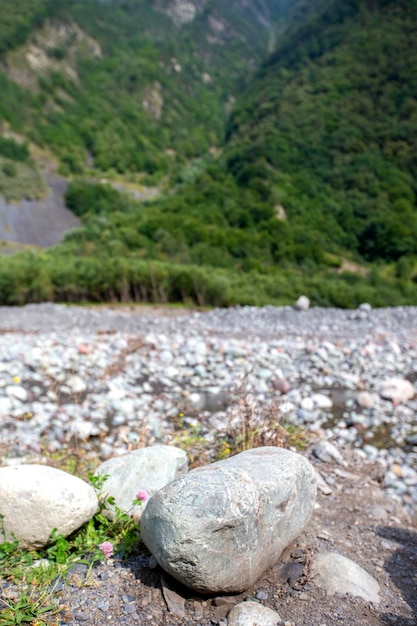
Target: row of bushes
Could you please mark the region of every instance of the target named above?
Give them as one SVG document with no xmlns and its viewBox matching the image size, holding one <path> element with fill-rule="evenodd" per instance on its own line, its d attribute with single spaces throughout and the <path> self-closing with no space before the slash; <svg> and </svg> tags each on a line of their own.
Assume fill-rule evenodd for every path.
<svg viewBox="0 0 417 626">
<path fill-rule="evenodd" d="M 287 270 L 264 275 L 254 272 L 244 273 L 218 269 L 143 260 L 134 258 L 84 257 L 77 258 L 47 253 L 40 254 L 24 253 L 10 257 L 0 258 L 0 305 L 23 305 L 31 302 L 54 301 L 73 303 L 89 302 L 182 303 L 190 305 L 207 306 L 290 304 L 302 293 L 306 293 L 315 305 L 351 308 L 366 300 L 375 306 L 396 306 L 417 303 L 417 285 L 410 280 L 392 279 L 383 280 L 375 269 L 365 278 L 349 273 L 338 274 L 330 271 L 310 274 Z"/>
<path fill-rule="evenodd" d="M 0 305 L 22 305 L 29 302 L 58 301 L 73 303 L 86 302 L 177 302 L 194 303 L 202 306 L 209 304 L 220 306 L 227 304 L 227 296 L 228 282 L 221 276 L 198 267 L 166 264 L 135 259 L 100 257 L 55 257 L 30 253 L 0 259 Z"/>
</svg>

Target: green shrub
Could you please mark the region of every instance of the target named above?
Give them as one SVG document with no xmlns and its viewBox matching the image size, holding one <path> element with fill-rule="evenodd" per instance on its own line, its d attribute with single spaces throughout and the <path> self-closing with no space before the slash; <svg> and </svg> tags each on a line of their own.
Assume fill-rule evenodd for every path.
<svg viewBox="0 0 417 626">
<path fill-rule="evenodd" d="M 8 159 L 16 161 L 26 161 L 29 157 L 28 147 L 26 143 L 19 143 L 12 139 L 3 137 L 0 136 L 0 155 Z"/>
<path fill-rule="evenodd" d="M 3 173 L 4 173 L 6 177 L 10 178 L 14 178 L 17 174 L 17 170 L 15 165 L 13 163 L 9 162 L 5 162 L 2 166 Z"/>
</svg>

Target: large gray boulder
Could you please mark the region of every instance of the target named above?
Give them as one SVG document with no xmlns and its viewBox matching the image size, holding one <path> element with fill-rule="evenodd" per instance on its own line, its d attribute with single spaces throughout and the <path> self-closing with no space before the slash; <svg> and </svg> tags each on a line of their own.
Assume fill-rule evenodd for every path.
<svg viewBox="0 0 417 626">
<path fill-rule="evenodd" d="M 103 485 L 102 493 L 106 496 L 112 496 L 117 507 L 125 511 L 129 511 L 132 517 L 140 518 L 148 501 L 143 502 L 141 506 L 132 507 L 132 502 L 140 490 L 146 490 L 150 496 L 179 476 L 188 471 L 188 461 L 186 453 L 182 450 L 173 446 L 161 445 L 157 445 L 141 449 L 107 460 L 97 468 L 96 475 L 109 475 Z M 113 507 L 109 507 L 109 517 L 114 517 Z"/>
<path fill-rule="evenodd" d="M 46 466 L 30 464 L 0 468 L 0 516 L 4 516 L 0 525 L 0 542 L 18 540 L 21 547 L 38 548 L 48 545 L 52 531 L 56 529 L 57 533 L 67 536 L 87 522 L 98 511 L 98 500 L 94 488 L 81 479 L 58 469 Z"/>
<path fill-rule="evenodd" d="M 141 535 L 144 542 L 159 563 L 167 572 L 192 589 L 204 593 L 225 593 L 240 592 L 250 587 L 266 569 L 276 563 L 281 553 L 305 527 L 313 511 L 316 493 L 316 476 L 312 465 L 301 455 L 275 447 L 264 447 L 247 451 L 229 459 L 195 469 L 171 483 L 151 498 L 141 520 Z"/>
</svg>

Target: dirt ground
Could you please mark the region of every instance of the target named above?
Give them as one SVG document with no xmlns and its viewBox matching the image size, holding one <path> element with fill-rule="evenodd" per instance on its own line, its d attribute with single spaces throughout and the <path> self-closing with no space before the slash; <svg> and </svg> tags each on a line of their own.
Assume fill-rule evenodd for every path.
<svg viewBox="0 0 417 626">
<path fill-rule="evenodd" d="M 94 569 L 88 582 L 82 568 L 75 568 L 58 593 L 62 609 L 59 624 L 122 624 L 130 626 L 141 624 L 203 626 L 215 624 L 226 626 L 227 613 L 232 606 L 250 597 L 278 612 L 284 626 L 383 625 L 411 626 L 417 624 L 417 527 L 402 506 L 385 496 L 379 484 L 380 472 L 378 466 L 366 463 L 350 454 L 346 467 L 317 461 L 306 452 L 310 459 L 326 483 L 318 492 L 316 509 L 306 529 L 282 555 L 279 562 L 271 569 L 248 591 L 239 595 L 213 598 L 200 596 L 179 585 L 163 572 L 146 550 L 128 561 L 120 562 L 115 559 Z M 377 580 L 380 586 L 380 604 L 376 605 L 346 594 L 329 597 L 317 587 L 309 571 L 311 559 L 316 553 L 329 551 L 341 554 L 355 561 Z"/>
</svg>

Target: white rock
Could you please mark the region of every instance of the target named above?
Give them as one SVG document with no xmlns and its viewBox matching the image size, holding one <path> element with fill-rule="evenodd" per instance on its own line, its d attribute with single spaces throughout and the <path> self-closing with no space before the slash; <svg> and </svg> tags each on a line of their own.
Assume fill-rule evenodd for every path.
<svg viewBox="0 0 417 626">
<path fill-rule="evenodd" d="M 76 375 L 70 377 L 65 381 L 67 386 L 69 387 L 72 392 L 76 394 L 84 392 L 87 388 L 87 384 L 85 382 L 80 376 Z"/>
<path fill-rule="evenodd" d="M 86 441 L 93 433 L 94 429 L 94 425 L 90 421 L 79 419 L 80 420 L 75 420 L 70 423 L 70 432 L 75 436 L 82 441 Z"/>
<path fill-rule="evenodd" d="M 320 393 L 315 393 L 311 398 L 314 403 L 318 408 L 323 409 L 328 409 L 332 408 L 333 404 L 331 398 L 325 395 Z"/>
<path fill-rule="evenodd" d="M 8 397 L 14 398 L 20 401 L 21 402 L 26 402 L 28 398 L 28 396 L 27 392 L 23 387 L 16 385 L 11 385 L 6 387 L 6 393 Z"/>
<path fill-rule="evenodd" d="M 358 394 L 356 398 L 356 401 L 359 406 L 366 409 L 373 409 L 376 403 L 376 399 L 375 394 L 365 391 L 363 391 Z"/>
<path fill-rule="evenodd" d="M 130 398 L 123 398 L 125 399 L 115 400 L 111 401 L 111 405 L 112 409 L 116 412 L 118 418 L 120 413 L 121 417 L 133 415 L 135 411 L 135 401 Z"/>
<path fill-rule="evenodd" d="M 381 384 L 379 392 L 382 398 L 389 400 L 396 404 L 404 403 L 413 398 L 415 394 L 415 389 L 411 382 L 405 379 L 393 377 L 386 380 Z"/>
<path fill-rule="evenodd" d="M 300 405 L 303 410 L 309 411 L 313 411 L 314 409 L 314 402 L 312 398 L 310 397 L 306 397 L 301 401 Z"/>
<path fill-rule="evenodd" d="M 297 300 L 294 305 L 294 308 L 299 311 L 306 311 L 308 310 L 310 306 L 310 302 L 309 298 L 303 295 L 302 294 Z"/>
<path fill-rule="evenodd" d="M 203 593 L 233 593 L 249 588 L 267 568 L 276 563 L 282 552 L 306 526 L 314 507 L 316 492 L 316 477 L 314 468 L 302 455 L 272 446 L 249 450 L 231 458 L 196 469 L 170 483 L 151 498 L 141 520 L 141 535 L 145 544 L 165 570 L 190 588 Z"/>
<path fill-rule="evenodd" d="M 278 613 L 267 607 L 255 601 L 246 601 L 238 604 L 231 609 L 228 614 L 227 619 L 228 626 L 275 626 L 281 622 L 281 619 Z"/>
<path fill-rule="evenodd" d="M 164 445 L 156 445 L 151 447 L 136 450 L 108 460 L 101 464 L 96 471 L 96 475 L 108 475 L 102 490 L 103 495 L 113 496 L 116 504 L 120 509 L 127 511 L 132 508 L 132 502 L 139 491 L 146 490 L 150 496 L 179 476 L 188 471 L 188 462 L 186 453 L 178 448 Z M 148 502 L 143 502 L 141 506 L 135 506 L 131 511 L 132 516 L 140 518 Z M 109 513 L 112 517 L 112 508 Z"/>
<path fill-rule="evenodd" d="M 48 544 L 52 531 L 56 528 L 58 534 L 68 535 L 80 527 L 94 515 L 98 508 L 98 501 L 94 488 L 79 478 L 57 469 L 40 465 L 21 465 L 0 468 L 0 515 L 3 515 L 3 530 L 0 526 L 0 541 L 12 541 L 14 536 L 18 539 L 22 547 L 41 547 Z"/>
<path fill-rule="evenodd" d="M 191 393 L 188 398 L 189 402 L 193 404 L 198 406 L 203 405 L 203 397 L 200 393 L 194 392 L 195 393 Z"/>
<path fill-rule="evenodd" d="M 336 553 L 320 553 L 314 559 L 311 567 L 311 571 L 315 584 L 325 590 L 330 596 L 339 593 L 343 594 L 348 593 L 362 598 L 365 600 L 378 604 L 380 600 L 379 594 L 380 588 L 377 581 L 361 567 L 351 560 Z"/>
<path fill-rule="evenodd" d="M 168 366 L 165 371 L 166 376 L 169 378 L 176 378 L 179 374 L 180 370 L 176 367 L 172 366 Z"/>
<path fill-rule="evenodd" d="M 126 397 L 126 390 L 119 387 L 118 386 L 109 384 L 109 390 L 107 394 L 107 399 L 110 400 L 120 400 Z"/>
</svg>

